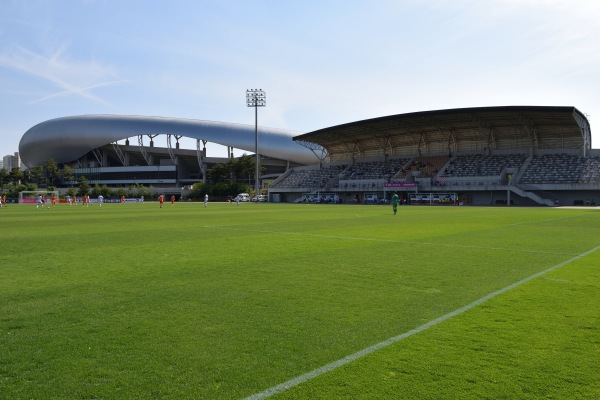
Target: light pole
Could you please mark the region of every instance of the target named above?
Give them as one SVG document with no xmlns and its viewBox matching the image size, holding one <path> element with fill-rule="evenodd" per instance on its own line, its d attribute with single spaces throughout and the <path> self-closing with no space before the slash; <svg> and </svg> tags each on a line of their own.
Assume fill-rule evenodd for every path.
<svg viewBox="0 0 600 400">
<path fill-rule="evenodd" d="M 259 196 L 259 165 L 258 142 L 258 136 L 257 111 L 258 107 L 262 107 L 266 106 L 266 93 L 261 89 L 247 89 L 246 94 L 247 107 L 255 107 L 255 156 L 256 160 L 255 175 L 255 197 Z"/>
</svg>

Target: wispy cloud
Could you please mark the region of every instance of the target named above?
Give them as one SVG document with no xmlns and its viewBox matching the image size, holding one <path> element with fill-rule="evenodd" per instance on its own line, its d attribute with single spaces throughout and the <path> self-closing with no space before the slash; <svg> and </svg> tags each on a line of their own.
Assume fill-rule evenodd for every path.
<svg viewBox="0 0 600 400">
<path fill-rule="evenodd" d="M 48 55 L 39 54 L 20 46 L 13 46 L 11 50 L 0 55 L 0 64 L 17 71 L 37 77 L 59 88 L 59 91 L 31 101 L 30 104 L 40 103 L 54 98 L 75 95 L 97 103 L 110 106 L 110 103 L 93 93 L 93 89 L 125 83 L 127 81 L 114 79 L 115 74 L 113 70 L 94 62 L 75 62 L 67 60 L 65 55 L 69 47 L 63 44 Z"/>
<path fill-rule="evenodd" d="M 95 88 L 102 87 L 111 86 L 121 84 L 129 82 L 125 80 L 117 80 L 119 81 L 105 82 L 96 84 L 81 88 L 80 89 L 66 90 L 60 92 L 45 96 L 41 98 L 31 101 L 30 104 L 40 103 L 55 98 L 67 96 L 74 94 L 78 94 L 88 98 L 90 95 L 88 92 Z M 109 103 L 101 99 L 96 96 L 91 96 L 95 99 L 105 105 L 110 105 Z"/>
</svg>

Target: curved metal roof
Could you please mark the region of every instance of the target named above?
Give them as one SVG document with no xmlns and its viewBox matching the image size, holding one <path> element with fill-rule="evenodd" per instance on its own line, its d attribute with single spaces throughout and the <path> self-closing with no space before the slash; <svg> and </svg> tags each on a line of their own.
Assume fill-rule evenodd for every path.
<svg viewBox="0 0 600 400">
<path fill-rule="evenodd" d="M 318 130 L 294 137 L 294 141 L 302 143 L 310 147 L 309 143 L 315 143 L 326 149 L 330 156 L 347 158 L 352 154 L 363 154 L 387 152 L 401 153 L 418 149 L 426 152 L 469 151 L 486 148 L 515 150 L 531 148 L 548 149 L 591 149 L 591 135 L 589 122 L 583 114 L 574 107 L 517 106 L 453 109 L 428 111 L 394 115 L 348 123 Z"/>
<path fill-rule="evenodd" d="M 49 120 L 36 125 L 28 130 L 23 136 L 19 145 L 20 156 L 25 164 L 30 167 L 44 164 L 50 157 L 59 163 L 73 161 L 95 148 L 134 136 L 171 134 L 210 142 L 252 152 L 255 148 L 255 126 L 239 124 L 187 119 L 141 116 L 103 115 L 83 115 L 66 117 Z M 312 151 L 291 139 L 301 132 L 258 126 L 259 153 L 266 156 L 306 164 L 315 164 L 318 160 Z"/>
</svg>

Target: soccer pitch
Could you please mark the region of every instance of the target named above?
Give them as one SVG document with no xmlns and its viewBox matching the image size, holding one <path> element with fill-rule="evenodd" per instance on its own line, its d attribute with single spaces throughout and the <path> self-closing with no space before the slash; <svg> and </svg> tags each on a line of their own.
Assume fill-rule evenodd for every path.
<svg viewBox="0 0 600 400">
<path fill-rule="evenodd" d="M 1 244 L 0 265 L 0 397 L 8 399 L 247 399 L 357 399 L 396 398 L 427 399 L 458 398 L 600 398 L 600 209 L 401 206 L 395 217 L 390 206 L 257 204 L 196 203 L 146 204 L 62 205 L 38 211 L 34 205 L 11 205 L 0 210 Z"/>
</svg>

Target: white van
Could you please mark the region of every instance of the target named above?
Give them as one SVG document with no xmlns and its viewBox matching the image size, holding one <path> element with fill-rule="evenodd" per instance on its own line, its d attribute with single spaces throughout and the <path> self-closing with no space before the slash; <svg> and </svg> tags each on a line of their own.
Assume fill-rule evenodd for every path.
<svg viewBox="0 0 600 400">
<path fill-rule="evenodd" d="M 237 195 L 239 197 L 241 202 L 248 202 L 250 201 L 250 197 L 248 193 L 241 193 Z"/>
</svg>

